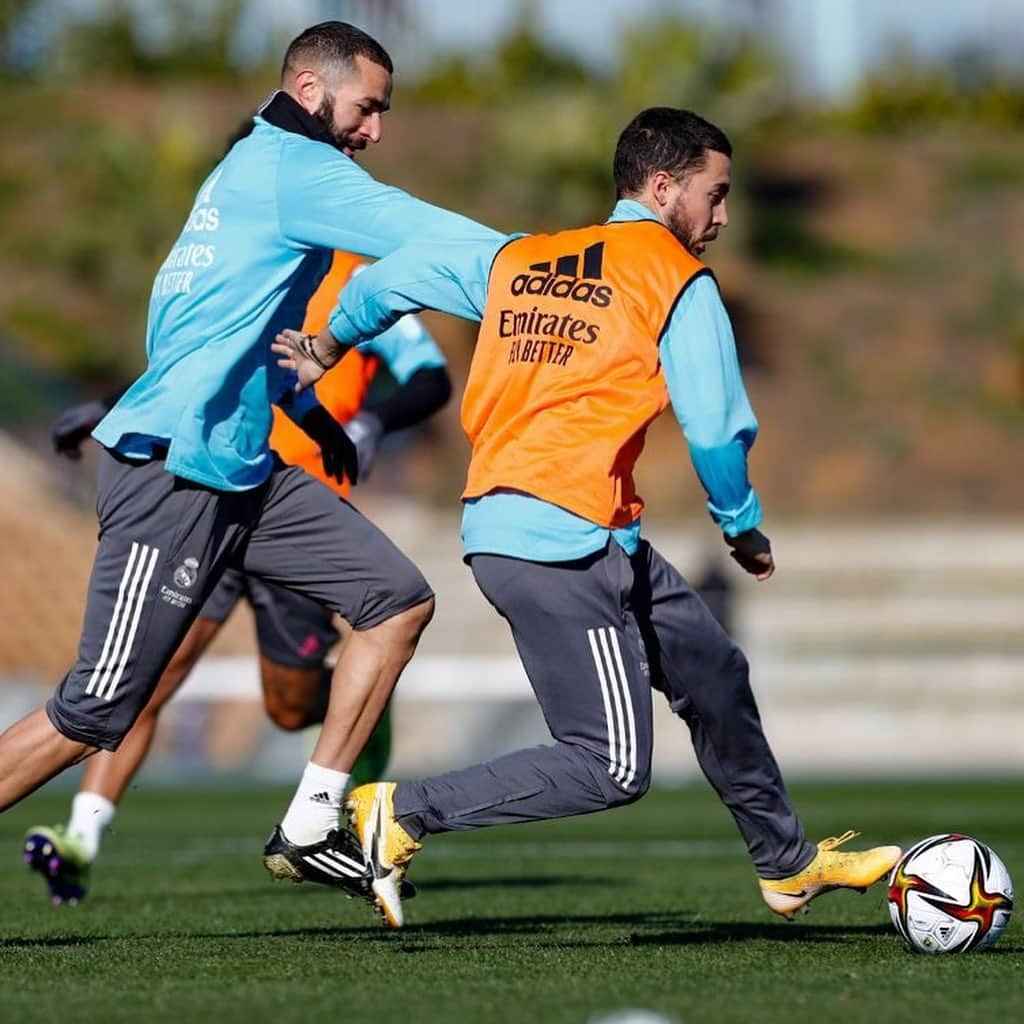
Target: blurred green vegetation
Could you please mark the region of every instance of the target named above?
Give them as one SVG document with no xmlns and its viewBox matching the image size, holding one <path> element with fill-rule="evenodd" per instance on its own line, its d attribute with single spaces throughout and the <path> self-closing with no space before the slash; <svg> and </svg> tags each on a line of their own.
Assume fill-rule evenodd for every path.
<svg viewBox="0 0 1024 1024">
<path fill-rule="evenodd" d="M 895 48 L 864 81 L 848 108 L 838 113 L 841 119 L 857 130 L 869 133 L 915 132 L 953 123 L 1004 129 L 1018 128 L 1024 124 L 1024 67 L 1012 73 L 1004 69 L 986 52 L 974 49 L 954 53 L 941 63 L 924 61 L 906 48 Z"/>
<path fill-rule="evenodd" d="M 0 212 L 5 224 L 4 264 L 9 268 L 0 315 L 0 327 L 31 344 L 32 351 L 60 370 L 89 382 L 103 382 L 138 366 L 137 340 L 143 336 L 145 309 L 153 274 L 161 254 L 178 232 L 197 185 L 217 155 L 184 100 L 164 90 L 151 97 L 153 111 L 141 121 L 117 117 L 118 102 L 129 112 L 141 96 L 108 104 L 85 103 L 49 86 L 21 83 L 8 86 L 9 103 L 0 108 L 0 131 L 7 143 L 0 152 Z M 49 114 L 41 130 L 38 112 L 41 105 Z"/>
<path fill-rule="evenodd" d="M 628 28 L 621 37 L 617 61 L 604 74 L 590 70 L 570 55 L 552 48 L 541 36 L 529 5 L 525 7 L 518 23 L 491 53 L 443 57 L 402 97 L 405 103 L 487 111 L 487 138 L 474 163 L 472 178 L 518 215 L 523 226 L 550 230 L 604 217 L 613 198 L 610 176 L 611 156 L 618 133 L 637 111 L 651 105 L 687 106 L 725 125 L 739 140 L 784 113 L 790 103 L 782 59 L 763 44 L 745 35 L 724 35 L 702 25 L 664 16 Z"/>
<path fill-rule="evenodd" d="M 385 145 L 366 156 L 367 166 L 380 177 L 505 229 L 550 230 L 604 218 L 614 201 L 610 169 L 615 138 L 632 115 L 647 105 L 687 105 L 726 127 L 736 149 L 731 226 L 712 256 L 730 307 L 743 314 L 736 327 L 754 399 L 779 441 L 754 453 L 778 478 L 777 506 L 844 510 L 929 500 L 929 475 L 941 463 L 977 491 L 979 455 L 1006 462 L 1024 429 L 1024 283 L 1020 187 L 1024 180 L 1024 80 L 974 52 L 930 64 L 897 49 L 841 105 L 813 105 L 793 86 L 784 58 L 759 37 L 662 15 L 624 30 L 613 62 L 600 72 L 552 46 L 538 30 L 531 5 L 494 48 L 469 55 L 438 55 L 415 82 L 400 74 Z M 12 350 L 47 379 L 79 381 L 83 392 L 107 393 L 141 368 L 148 292 L 154 272 L 177 234 L 196 188 L 223 150 L 225 138 L 277 81 L 278 61 L 242 72 L 227 60 L 242 4 L 237 0 L 201 5 L 172 0 L 163 6 L 163 46 L 142 40 L 125 4 L 103 19 L 57 28 L 45 60 L 26 64 L 9 45 L 0 49 L 0 209 L 5 243 L 0 254 L 0 361 Z M 47 411 L 29 388 L 7 387 L 0 425 L 44 420 Z M 820 446 L 821 473 L 796 474 L 784 465 L 788 450 Z M 1018 509 L 1023 487 L 1002 475 L 987 493 L 993 508 Z M 0 40 L 8 40 L 33 3 L 10 0 L 0 8 Z M 689 484 L 662 466 L 646 488 L 677 500 Z M 881 485 L 888 471 L 913 481 L 901 490 Z M 452 328 L 447 338 L 468 351 L 472 334 Z M 841 432 L 831 426 L 839 416 L 864 428 Z"/>
<path fill-rule="evenodd" d="M 150 15 L 152 32 L 132 3 L 113 3 L 105 7 L 98 5 L 92 18 L 80 4 L 77 16 L 73 4 L 62 10 L 58 5 L 22 0 L 5 0 L 0 9 L 0 40 L 6 40 L 4 70 L 7 74 L 70 81 L 95 75 L 98 71 L 108 77 L 174 80 L 238 81 L 241 77 L 231 54 L 232 42 L 245 6 L 244 0 L 218 0 L 202 4 L 189 0 L 160 0 Z M 19 54 L 18 44 L 26 35 L 43 38 L 42 60 L 26 60 Z M 40 23 L 43 19 L 64 21 L 57 30 Z"/>
</svg>

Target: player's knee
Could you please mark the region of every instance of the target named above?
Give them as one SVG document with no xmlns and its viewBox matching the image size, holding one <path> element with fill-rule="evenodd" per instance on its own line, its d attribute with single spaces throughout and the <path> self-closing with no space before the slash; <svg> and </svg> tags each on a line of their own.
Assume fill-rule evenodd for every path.
<svg viewBox="0 0 1024 1024">
<path fill-rule="evenodd" d="M 649 754 L 645 756 L 619 758 L 610 761 L 605 755 L 597 758 L 600 767 L 597 773 L 606 808 L 610 808 L 627 805 L 641 798 L 649 790 L 651 777 L 651 763 Z"/>
<path fill-rule="evenodd" d="M 284 731 L 292 732 L 301 730 L 317 722 L 316 708 L 308 701 L 281 691 L 265 688 L 265 710 L 272 723 Z"/>
<path fill-rule="evenodd" d="M 315 717 L 309 708 L 292 706 L 285 704 L 268 703 L 266 708 L 268 716 L 275 726 L 286 732 L 294 732 L 302 730 L 313 724 Z"/>
<path fill-rule="evenodd" d="M 616 785 L 605 788 L 605 809 L 612 809 L 618 807 L 626 806 L 636 801 L 642 796 L 644 791 L 639 790 L 633 787 L 625 788 L 621 785 Z"/>
<path fill-rule="evenodd" d="M 636 777 L 631 784 L 632 802 L 639 799 L 647 793 L 650 788 L 652 775 L 650 761 L 640 769 Z"/>
<path fill-rule="evenodd" d="M 740 648 L 733 644 L 727 657 L 727 666 L 732 675 L 745 684 L 749 678 L 749 663 L 747 658 Z"/>
<path fill-rule="evenodd" d="M 310 670 L 286 668 L 266 659 L 261 659 L 261 671 L 265 710 L 271 721 L 282 730 L 292 732 L 301 730 L 324 719 L 320 713 L 319 686 L 322 669 L 318 667 Z"/>
<path fill-rule="evenodd" d="M 606 788 L 609 808 L 629 805 L 644 796 L 650 787 L 650 768 L 646 770 L 639 770 L 633 775 L 628 774 L 617 780 L 613 779 L 613 785 Z"/>
<path fill-rule="evenodd" d="M 390 620 L 396 627 L 409 635 L 418 637 L 421 632 L 432 619 L 435 607 L 435 598 L 431 596 L 426 599 L 399 613 Z"/>
<path fill-rule="evenodd" d="M 694 704 L 702 706 L 709 702 L 727 708 L 750 692 L 749 673 L 749 663 L 743 651 L 723 634 L 722 643 L 704 650 L 702 660 L 704 669 L 695 685 L 691 687 L 689 696 L 680 697 L 670 702 L 677 714 L 682 714 L 684 709 L 688 708 L 692 699 Z M 692 692 L 698 688 L 704 695 L 700 698 L 694 697 Z"/>
<path fill-rule="evenodd" d="M 431 589 L 420 570 L 407 558 L 399 556 L 379 567 L 382 579 L 387 582 L 370 588 L 364 599 L 360 615 L 352 622 L 356 632 L 401 634 L 403 639 L 416 639 L 429 622 L 434 612 L 434 601 Z"/>
<path fill-rule="evenodd" d="M 59 737 L 57 744 L 62 748 L 61 755 L 64 766 L 75 764 L 103 749 L 114 750 L 128 733 L 134 721 L 134 716 L 123 722 L 94 722 L 81 713 L 81 709 L 74 700 L 69 700 L 66 689 L 67 677 L 45 705 L 45 714 L 53 733 L 48 739 Z"/>
<path fill-rule="evenodd" d="M 728 651 L 724 654 L 718 675 L 719 679 L 716 689 L 720 699 L 735 705 L 746 704 L 753 699 L 750 683 L 749 663 L 741 648 L 731 644 Z"/>
<path fill-rule="evenodd" d="M 50 724 L 60 738 L 63 758 L 67 765 L 77 764 L 99 752 L 101 748 L 94 743 L 83 741 L 73 729 L 51 716 Z"/>
<path fill-rule="evenodd" d="M 409 609 L 403 614 L 408 616 L 405 627 L 413 638 L 417 639 L 432 619 L 435 611 L 435 597 L 430 597 Z"/>
<path fill-rule="evenodd" d="M 401 652 L 410 657 L 421 635 L 433 616 L 435 604 L 434 598 L 431 596 L 417 604 L 400 612 L 381 623 L 371 630 L 366 631 L 366 635 L 374 634 L 395 653 Z"/>
</svg>

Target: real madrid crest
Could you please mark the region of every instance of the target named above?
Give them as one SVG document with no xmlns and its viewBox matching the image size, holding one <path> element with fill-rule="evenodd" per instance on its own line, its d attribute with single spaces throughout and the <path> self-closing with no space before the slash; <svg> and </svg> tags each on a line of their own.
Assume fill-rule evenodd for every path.
<svg viewBox="0 0 1024 1024">
<path fill-rule="evenodd" d="M 186 557 L 182 564 L 175 569 L 173 577 L 174 583 L 179 587 L 185 589 L 190 588 L 196 581 L 198 577 L 198 560 L 191 557 Z"/>
</svg>

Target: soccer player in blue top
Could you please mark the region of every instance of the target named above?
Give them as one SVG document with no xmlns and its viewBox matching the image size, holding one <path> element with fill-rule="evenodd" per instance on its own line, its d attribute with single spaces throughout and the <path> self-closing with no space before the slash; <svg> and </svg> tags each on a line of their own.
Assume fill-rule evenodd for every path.
<svg viewBox="0 0 1024 1024">
<path fill-rule="evenodd" d="M 117 751 L 101 751 L 87 761 L 66 825 L 32 825 L 26 832 L 22 855 L 24 864 L 43 878 L 54 905 L 75 905 L 87 896 L 104 832 L 111 827 L 123 796 L 147 757 L 163 712 L 240 602 L 248 601 L 254 617 L 260 681 L 265 709 L 273 724 L 290 731 L 322 723 L 330 694 L 334 662 L 329 653 L 341 639 L 331 610 L 300 593 L 230 570 L 224 573 L 165 670 L 151 698 Z M 343 427 L 357 449 L 359 482 L 368 478 L 383 436 L 423 421 L 446 404 L 452 391 L 444 356 L 423 324 L 415 316 L 399 322 L 359 353 L 354 353 L 317 388 L 317 399 Z M 287 464 L 299 466 L 345 498 L 350 494 L 349 480 L 338 482 L 323 472 L 320 453 L 309 437 L 285 417 L 277 415 L 269 443 Z M 56 451 L 71 459 L 81 458 L 81 447 L 117 398 L 77 405 L 64 413 L 51 431 Z M 366 264 L 350 254 L 336 253 L 332 267 L 310 302 L 304 326 L 311 331 L 325 324 L 346 281 Z M 352 769 L 352 786 L 381 776 L 391 754 L 391 714 L 386 710 Z M 396 385 L 383 399 L 365 403 L 380 367 L 385 366 Z M 330 871 L 311 867 L 305 880 L 334 884 Z"/>
<path fill-rule="evenodd" d="M 486 227 L 379 183 L 352 160 L 354 153 L 381 139 L 381 120 L 390 103 L 392 62 L 373 38 L 343 22 L 327 22 L 304 31 L 286 50 L 280 89 L 258 111 L 251 134 L 237 143 L 202 184 L 184 227 L 153 282 L 146 341 L 148 367 L 93 432 L 102 447 L 97 503 L 100 531 L 77 660 L 46 705 L 9 727 L 0 738 L 0 809 L 8 807 L 66 768 L 100 749 L 115 750 L 147 702 L 170 658 L 224 571 L 231 568 L 304 594 L 340 613 L 354 629 L 337 662 L 324 726 L 294 797 L 264 853 L 271 874 L 301 881 L 314 869 L 354 895 L 365 895 L 368 887 L 361 851 L 337 820 L 350 769 L 376 723 L 433 610 L 433 594 L 420 572 L 376 527 L 309 474 L 276 460 L 268 446 L 274 402 L 319 443 L 329 475 L 356 477 L 354 445 L 311 393 L 295 394 L 295 376 L 278 368 L 269 344 L 278 330 L 300 320 L 336 249 L 378 258 L 415 239 L 438 245 L 498 237 Z"/>
</svg>

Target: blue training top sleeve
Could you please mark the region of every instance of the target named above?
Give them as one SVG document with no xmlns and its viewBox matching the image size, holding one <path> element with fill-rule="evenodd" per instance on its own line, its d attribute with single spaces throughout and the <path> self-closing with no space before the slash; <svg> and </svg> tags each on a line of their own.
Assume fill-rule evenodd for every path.
<svg viewBox="0 0 1024 1024">
<path fill-rule="evenodd" d="M 491 266 L 499 249 L 509 240 L 502 236 L 497 241 L 452 243 L 443 247 L 419 243 L 405 247 L 353 277 L 343 291 L 328 324 L 331 334 L 343 345 L 355 345 L 381 333 L 406 314 L 430 308 L 478 322 L 482 318 Z"/>
<path fill-rule="evenodd" d="M 468 218 L 422 201 L 397 188 L 380 183 L 345 154 L 328 150 L 324 145 L 293 136 L 287 140 L 278 166 L 277 205 L 281 235 L 296 246 L 338 249 L 379 258 L 410 242 L 488 241 L 502 238 L 499 233 Z M 310 146 L 317 146 L 315 154 L 309 154 Z"/>
<path fill-rule="evenodd" d="M 748 479 L 747 454 L 756 437 L 758 425 L 743 385 L 732 328 L 714 279 L 707 273 L 691 281 L 674 310 L 658 348 L 673 410 L 686 436 L 693 465 L 709 498 L 707 507 L 715 523 L 731 537 L 757 526 L 762 518 L 760 502 Z"/>
</svg>

